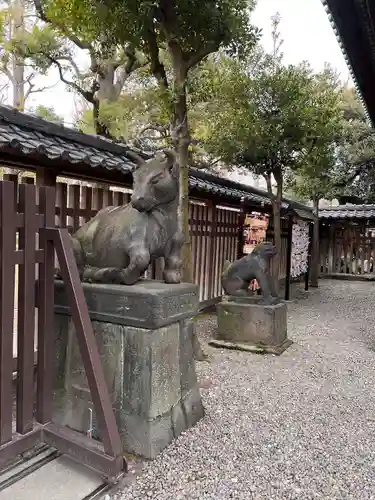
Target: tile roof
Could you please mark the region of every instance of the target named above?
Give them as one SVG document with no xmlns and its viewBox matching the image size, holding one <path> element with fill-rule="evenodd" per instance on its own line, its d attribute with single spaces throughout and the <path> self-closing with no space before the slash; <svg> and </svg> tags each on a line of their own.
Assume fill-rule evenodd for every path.
<svg viewBox="0 0 375 500">
<path fill-rule="evenodd" d="M 342 205 L 334 207 L 327 208 L 319 210 L 319 219 L 334 219 L 338 220 L 347 219 L 364 219 L 375 218 L 375 205 L 370 204 L 368 205 Z"/>
<path fill-rule="evenodd" d="M 354 83 L 355 87 L 366 112 L 367 117 L 375 125 L 375 99 L 373 91 L 375 76 L 374 66 L 375 60 L 375 33 L 373 27 L 375 19 L 375 11 L 373 7 L 373 3 L 366 0 L 321 0 L 326 11 Z"/>
<path fill-rule="evenodd" d="M 73 164 L 83 163 L 95 168 L 99 167 L 118 170 L 128 174 L 134 166 L 134 162 L 126 156 L 127 147 L 119 145 L 101 138 L 82 133 L 77 130 L 67 128 L 60 125 L 43 120 L 4 106 L 0 106 L 0 149 L 10 149 L 24 156 L 40 156 L 52 160 L 59 160 Z"/>
<path fill-rule="evenodd" d="M 135 164 L 126 154 L 131 150 L 147 159 L 152 155 L 94 135 L 85 134 L 77 130 L 68 128 L 19 111 L 5 106 L 0 106 L 0 150 L 13 156 L 37 159 L 40 165 L 46 160 L 58 161 L 60 165 L 64 165 L 65 171 L 74 174 L 74 165 L 81 164 L 94 168 L 120 171 L 124 176 L 124 184 L 130 182 L 130 176 Z M 272 204 L 267 192 L 205 172 L 199 169 L 191 168 L 189 174 L 189 185 L 191 190 L 204 193 L 209 193 L 223 199 L 231 199 L 237 202 L 245 201 L 260 207 Z M 295 214 L 303 218 L 312 219 L 312 214 L 310 208 L 283 199 L 281 208 L 285 211 L 295 210 Z"/>
<path fill-rule="evenodd" d="M 189 186 L 203 192 L 208 192 L 220 196 L 233 198 L 237 200 L 242 200 L 261 205 L 270 205 L 271 202 L 267 193 L 245 185 L 201 171 L 198 169 L 191 168 L 189 176 Z M 282 208 L 286 208 L 289 206 L 287 203 L 283 202 Z"/>
</svg>

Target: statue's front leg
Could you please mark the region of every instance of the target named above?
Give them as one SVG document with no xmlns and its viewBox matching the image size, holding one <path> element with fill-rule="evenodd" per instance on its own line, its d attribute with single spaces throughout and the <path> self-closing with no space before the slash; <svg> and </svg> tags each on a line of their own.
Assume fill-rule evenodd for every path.
<svg viewBox="0 0 375 500">
<path fill-rule="evenodd" d="M 163 275 L 164 280 L 166 283 L 177 284 L 181 282 L 181 270 L 182 264 L 181 253 L 181 249 L 184 242 L 184 238 L 181 233 L 177 233 L 172 239 L 169 251 L 165 257 L 165 263 Z"/>
<path fill-rule="evenodd" d="M 273 294 L 276 292 L 274 290 L 272 278 L 269 273 L 264 273 L 260 268 L 256 273 L 256 278 L 260 286 L 262 294 L 262 299 L 265 304 L 274 304 L 278 302 L 278 296 Z"/>
<path fill-rule="evenodd" d="M 142 276 L 149 266 L 150 264 L 150 254 L 147 249 L 138 247 L 132 249 L 129 253 L 129 257 L 130 261 L 128 266 L 120 271 L 115 282 L 127 285 L 132 285 L 139 281 Z"/>
</svg>

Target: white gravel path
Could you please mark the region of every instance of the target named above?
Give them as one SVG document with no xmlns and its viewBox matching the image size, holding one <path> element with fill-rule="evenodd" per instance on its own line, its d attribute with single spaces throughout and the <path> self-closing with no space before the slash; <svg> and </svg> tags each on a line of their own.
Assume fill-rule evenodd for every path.
<svg viewBox="0 0 375 500">
<path fill-rule="evenodd" d="M 375 283 L 332 281 L 321 281 L 320 288 L 306 292 L 298 291 L 299 299 L 289 305 L 289 336 L 295 343 L 280 358 L 205 347 L 211 358 L 210 363 L 199 363 L 197 368 L 206 412 L 206 417 L 171 445 L 152 462 L 145 463 L 142 471 L 109 498 L 119 500 L 151 499 L 158 500 L 233 499 L 244 500 L 375 499 Z M 214 317 L 203 316 L 198 322 L 200 338 L 207 341 L 215 325 Z"/>
</svg>

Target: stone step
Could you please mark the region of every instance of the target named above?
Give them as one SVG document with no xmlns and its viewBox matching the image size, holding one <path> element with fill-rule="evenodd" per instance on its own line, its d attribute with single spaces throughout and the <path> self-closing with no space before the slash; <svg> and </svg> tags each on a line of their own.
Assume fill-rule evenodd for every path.
<svg viewBox="0 0 375 500">
<path fill-rule="evenodd" d="M 28 500 L 32 499 L 45 500 L 81 500 L 88 496 L 103 484 L 103 480 L 99 474 L 85 467 L 69 457 L 65 456 L 60 456 L 27 476 L 8 487 L 0 491 L 0 500 Z"/>
</svg>

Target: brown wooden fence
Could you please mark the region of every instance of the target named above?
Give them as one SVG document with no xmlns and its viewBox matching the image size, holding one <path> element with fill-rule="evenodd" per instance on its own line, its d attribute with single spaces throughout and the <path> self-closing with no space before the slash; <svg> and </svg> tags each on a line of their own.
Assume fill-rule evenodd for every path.
<svg viewBox="0 0 375 500">
<path fill-rule="evenodd" d="M 114 480 L 122 473 L 124 466 L 121 443 L 90 319 L 71 244 L 67 229 L 55 229 L 55 189 L 43 187 L 39 189 L 25 184 L 15 188 L 16 183 L 0 182 L 0 435 L 0 466 L 37 444 L 44 443 L 72 456 L 104 473 L 108 479 Z M 55 251 L 65 285 L 83 363 L 98 419 L 103 446 L 68 429 L 52 424 L 55 346 L 54 339 L 54 285 Z M 14 316 L 15 294 L 18 303 L 18 321 L 16 335 L 14 331 Z M 14 360 L 14 338 L 17 343 L 17 356 Z M 34 376 L 34 363 L 36 362 L 36 386 Z M 18 289 L 15 293 L 16 276 L 18 276 Z M 35 337 L 35 319 L 37 315 L 37 328 Z M 16 374 L 16 389 L 12 381 Z M 18 266 L 18 275 L 14 272 Z"/>
<path fill-rule="evenodd" d="M 241 211 L 236 207 L 216 205 L 208 200 L 198 200 L 192 199 L 189 205 L 189 219 L 192 250 L 194 282 L 199 285 L 200 301 L 203 306 L 218 299 L 222 294 L 220 279 L 225 260 L 233 261 L 238 257 L 237 252 L 241 228 Z M 59 181 L 56 186 L 55 221 L 57 227 L 67 228 L 70 233 L 75 231 L 86 221 L 95 215 L 97 211 L 107 206 L 113 205 L 117 206 L 127 203 L 130 198 L 130 190 L 117 191 L 110 189 L 94 188 L 78 184 L 70 184 Z M 282 248 L 280 262 L 279 279 L 285 279 L 286 271 L 287 236 L 284 227 L 282 242 Z M 152 267 L 148 273 L 149 277 L 161 278 L 162 265 Z M 15 197 L 19 188 L 17 176 L 7 175 L 6 179 L 14 181 Z M 21 182 L 33 183 L 35 179 L 26 176 Z"/>
<path fill-rule="evenodd" d="M 374 268 L 373 263 L 375 255 L 375 232 L 364 224 L 350 224 L 330 222 L 329 224 L 321 224 L 320 231 L 320 269 L 321 275 L 330 275 L 341 274 L 360 275 L 374 273 Z"/>
</svg>

